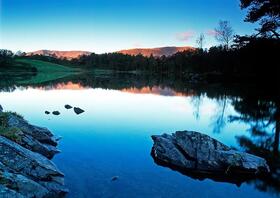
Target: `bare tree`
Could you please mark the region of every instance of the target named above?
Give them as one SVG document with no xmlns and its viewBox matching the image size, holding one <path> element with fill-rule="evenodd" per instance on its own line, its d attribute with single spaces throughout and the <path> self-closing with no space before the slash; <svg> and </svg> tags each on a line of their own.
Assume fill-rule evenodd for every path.
<svg viewBox="0 0 280 198">
<path fill-rule="evenodd" d="M 219 42 L 228 49 L 230 45 L 234 38 L 234 31 L 232 27 L 231 26 L 229 21 L 219 21 L 218 27 L 216 28 L 215 29 L 215 37 L 218 42 Z"/>
<path fill-rule="evenodd" d="M 199 48 L 202 49 L 203 49 L 203 47 L 205 43 L 205 36 L 202 32 L 197 39 L 196 42 Z"/>
</svg>

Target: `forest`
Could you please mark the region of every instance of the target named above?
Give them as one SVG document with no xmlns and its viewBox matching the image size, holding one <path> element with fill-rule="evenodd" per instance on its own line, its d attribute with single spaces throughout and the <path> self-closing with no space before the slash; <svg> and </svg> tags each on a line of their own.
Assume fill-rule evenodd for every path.
<svg viewBox="0 0 280 198">
<path fill-rule="evenodd" d="M 280 26 L 280 1 L 241 0 L 241 9 L 248 11 L 244 22 L 258 23 L 259 27 L 253 35 L 236 35 L 229 21 L 220 21 L 215 29 L 215 37 L 219 45 L 204 50 L 205 38 L 203 34 L 199 35 L 197 42 L 198 47 L 193 50 L 183 52 L 179 52 L 171 56 L 154 57 L 152 54 L 147 58 L 141 54 L 133 56 L 117 53 L 94 54 L 81 56 L 70 60 L 66 59 L 58 58 L 54 56 L 45 56 L 39 55 L 25 56 L 25 53 L 20 53 L 14 54 L 10 51 L 6 50 L 0 50 L 0 68 L 7 68 L 19 65 L 15 60 L 22 58 L 40 60 L 82 69 L 88 71 L 99 69 L 106 70 L 111 70 L 117 72 L 134 72 L 177 79 L 184 79 L 193 81 L 222 82 L 227 81 L 232 82 L 255 81 L 262 80 L 274 82 L 279 73 L 278 57 L 280 50 L 279 28 Z M 35 71 L 35 68 L 29 68 L 26 64 L 24 69 Z"/>
</svg>

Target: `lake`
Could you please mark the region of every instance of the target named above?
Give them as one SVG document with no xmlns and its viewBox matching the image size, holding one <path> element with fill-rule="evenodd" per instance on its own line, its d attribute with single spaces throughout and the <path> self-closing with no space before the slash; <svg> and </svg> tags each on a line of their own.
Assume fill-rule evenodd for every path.
<svg viewBox="0 0 280 198">
<path fill-rule="evenodd" d="M 233 85 L 228 86 L 214 85 L 201 85 L 167 81 L 163 79 L 146 78 L 136 75 L 100 75 L 89 74 L 84 76 L 75 76 L 39 84 L 21 84 L 9 79 L 1 80 L 0 103 L 6 111 L 14 111 L 24 116 L 30 123 L 49 128 L 57 136 L 62 136 L 59 147 L 62 152 L 56 156 L 53 160 L 61 171 L 65 173 L 65 182 L 70 191 L 68 198 L 90 198 L 94 197 L 111 198 L 151 197 L 156 198 L 184 198 L 188 197 L 207 198 L 258 198 L 278 197 L 280 192 L 279 179 L 279 160 L 272 157 L 279 152 L 279 143 L 275 138 L 275 125 L 280 121 L 274 117 L 279 110 L 278 101 L 273 93 L 251 85 L 247 86 Z M 193 179 L 173 170 L 155 164 L 150 154 L 153 142 L 150 136 L 155 134 L 172 133 L 179 130 L 190 130 L 197 131 L 207 134 L 232 147 L 255 154 L 267 156 L 269 162 L 272 166 L 272 174 L 267 178 L 244 183 L 240 186 L 229 183 L 215 182 L 208 178 L 202 181 Z M 84 109 L 84 113 L 76 115 L 72 109 L 68 110 L 64 108 L 65 103 Z M 46 110 L 51 112 L 57 110 L 62 114 L 58 116 L 44 114 Z M 111 181 L 114 176 L 119 178 L 115 181 Z"/>
</svg>

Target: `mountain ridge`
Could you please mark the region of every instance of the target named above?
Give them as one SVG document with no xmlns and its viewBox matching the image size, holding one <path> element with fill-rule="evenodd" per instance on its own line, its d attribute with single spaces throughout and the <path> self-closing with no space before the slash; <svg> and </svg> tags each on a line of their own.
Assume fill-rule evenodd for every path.
<svg viewBox="0 0 280 198">
<path fill-rule="evenodd" d="M 179 47 L 173 46 L 169 46 L 167 47 L 147 48 L 138 48 L 123 50 L 118 51 L 118 53 L 120 53 L 130 55 L 136 55 L 141 54 L 144 56 L 150 56 L 151 54 L 156 57 L 166 56 L 170 56 L 177 53 L 178 52 L 187 51 L 191 51 L 195 49 L 195 48 L 188 46 Z"/>
<path fill-rule="evenodd" d="M 52 50 L 39 50 L 35 51 L 26 53 L 27 56 L 35 55 L 52 56 L 52 57 L 65 58 L 70 59 L 77 58 L 83 55 L 89 55 L 93 52 L 86 51 L 72 50 L 68 51 Z"/>
<path fill-rule="evenodd" d="M 127 49 L 116 51 L 116 53 L 126 54 L 129 55 L 135 56 L 139 54 L 143 54 L 142 55 L 147 57 L 151 55 L 151 54 L 156 57 L 166 56 L 170 56 L 177 53 L 178 52 L 187 51 L 191 51 L 195 49 L 196 48 L 188 46 L 180 47 L 173 46 L 169 46 L 167 47 L 147 48 L 139 48 Z M 39 55 L 70 59 L 77 58 L 78 58 L 83 55 L 89 55 L 94 52 L 75 50 L 65 51 L 55 50 L 39 50 L 35 51 L 26 53 L 26 56 Z"/>
</svg>

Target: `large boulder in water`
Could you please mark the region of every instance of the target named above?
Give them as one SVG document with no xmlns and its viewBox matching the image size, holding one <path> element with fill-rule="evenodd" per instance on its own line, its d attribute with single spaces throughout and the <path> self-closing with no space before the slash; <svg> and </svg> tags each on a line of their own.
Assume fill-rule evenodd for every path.
<svg viewBox="0 0 280 198">
<path fill-rule="evenodd" d="M 152 136 L 154 143 L 151 154 L 157 164 L 169 167 L 194 178 L 200 179 L 209 178 L 220 181 L 226 181 L 234 183 L 239 183 L 244 180 L 269 172 L 269 168 L 265 159 L 247 153 L 234 150 L 215 139 L 214 139 L 207 135 L 201 133 L 190 131 L 178 131 L 171 135 L 165 134 Z"/>
</svg>

